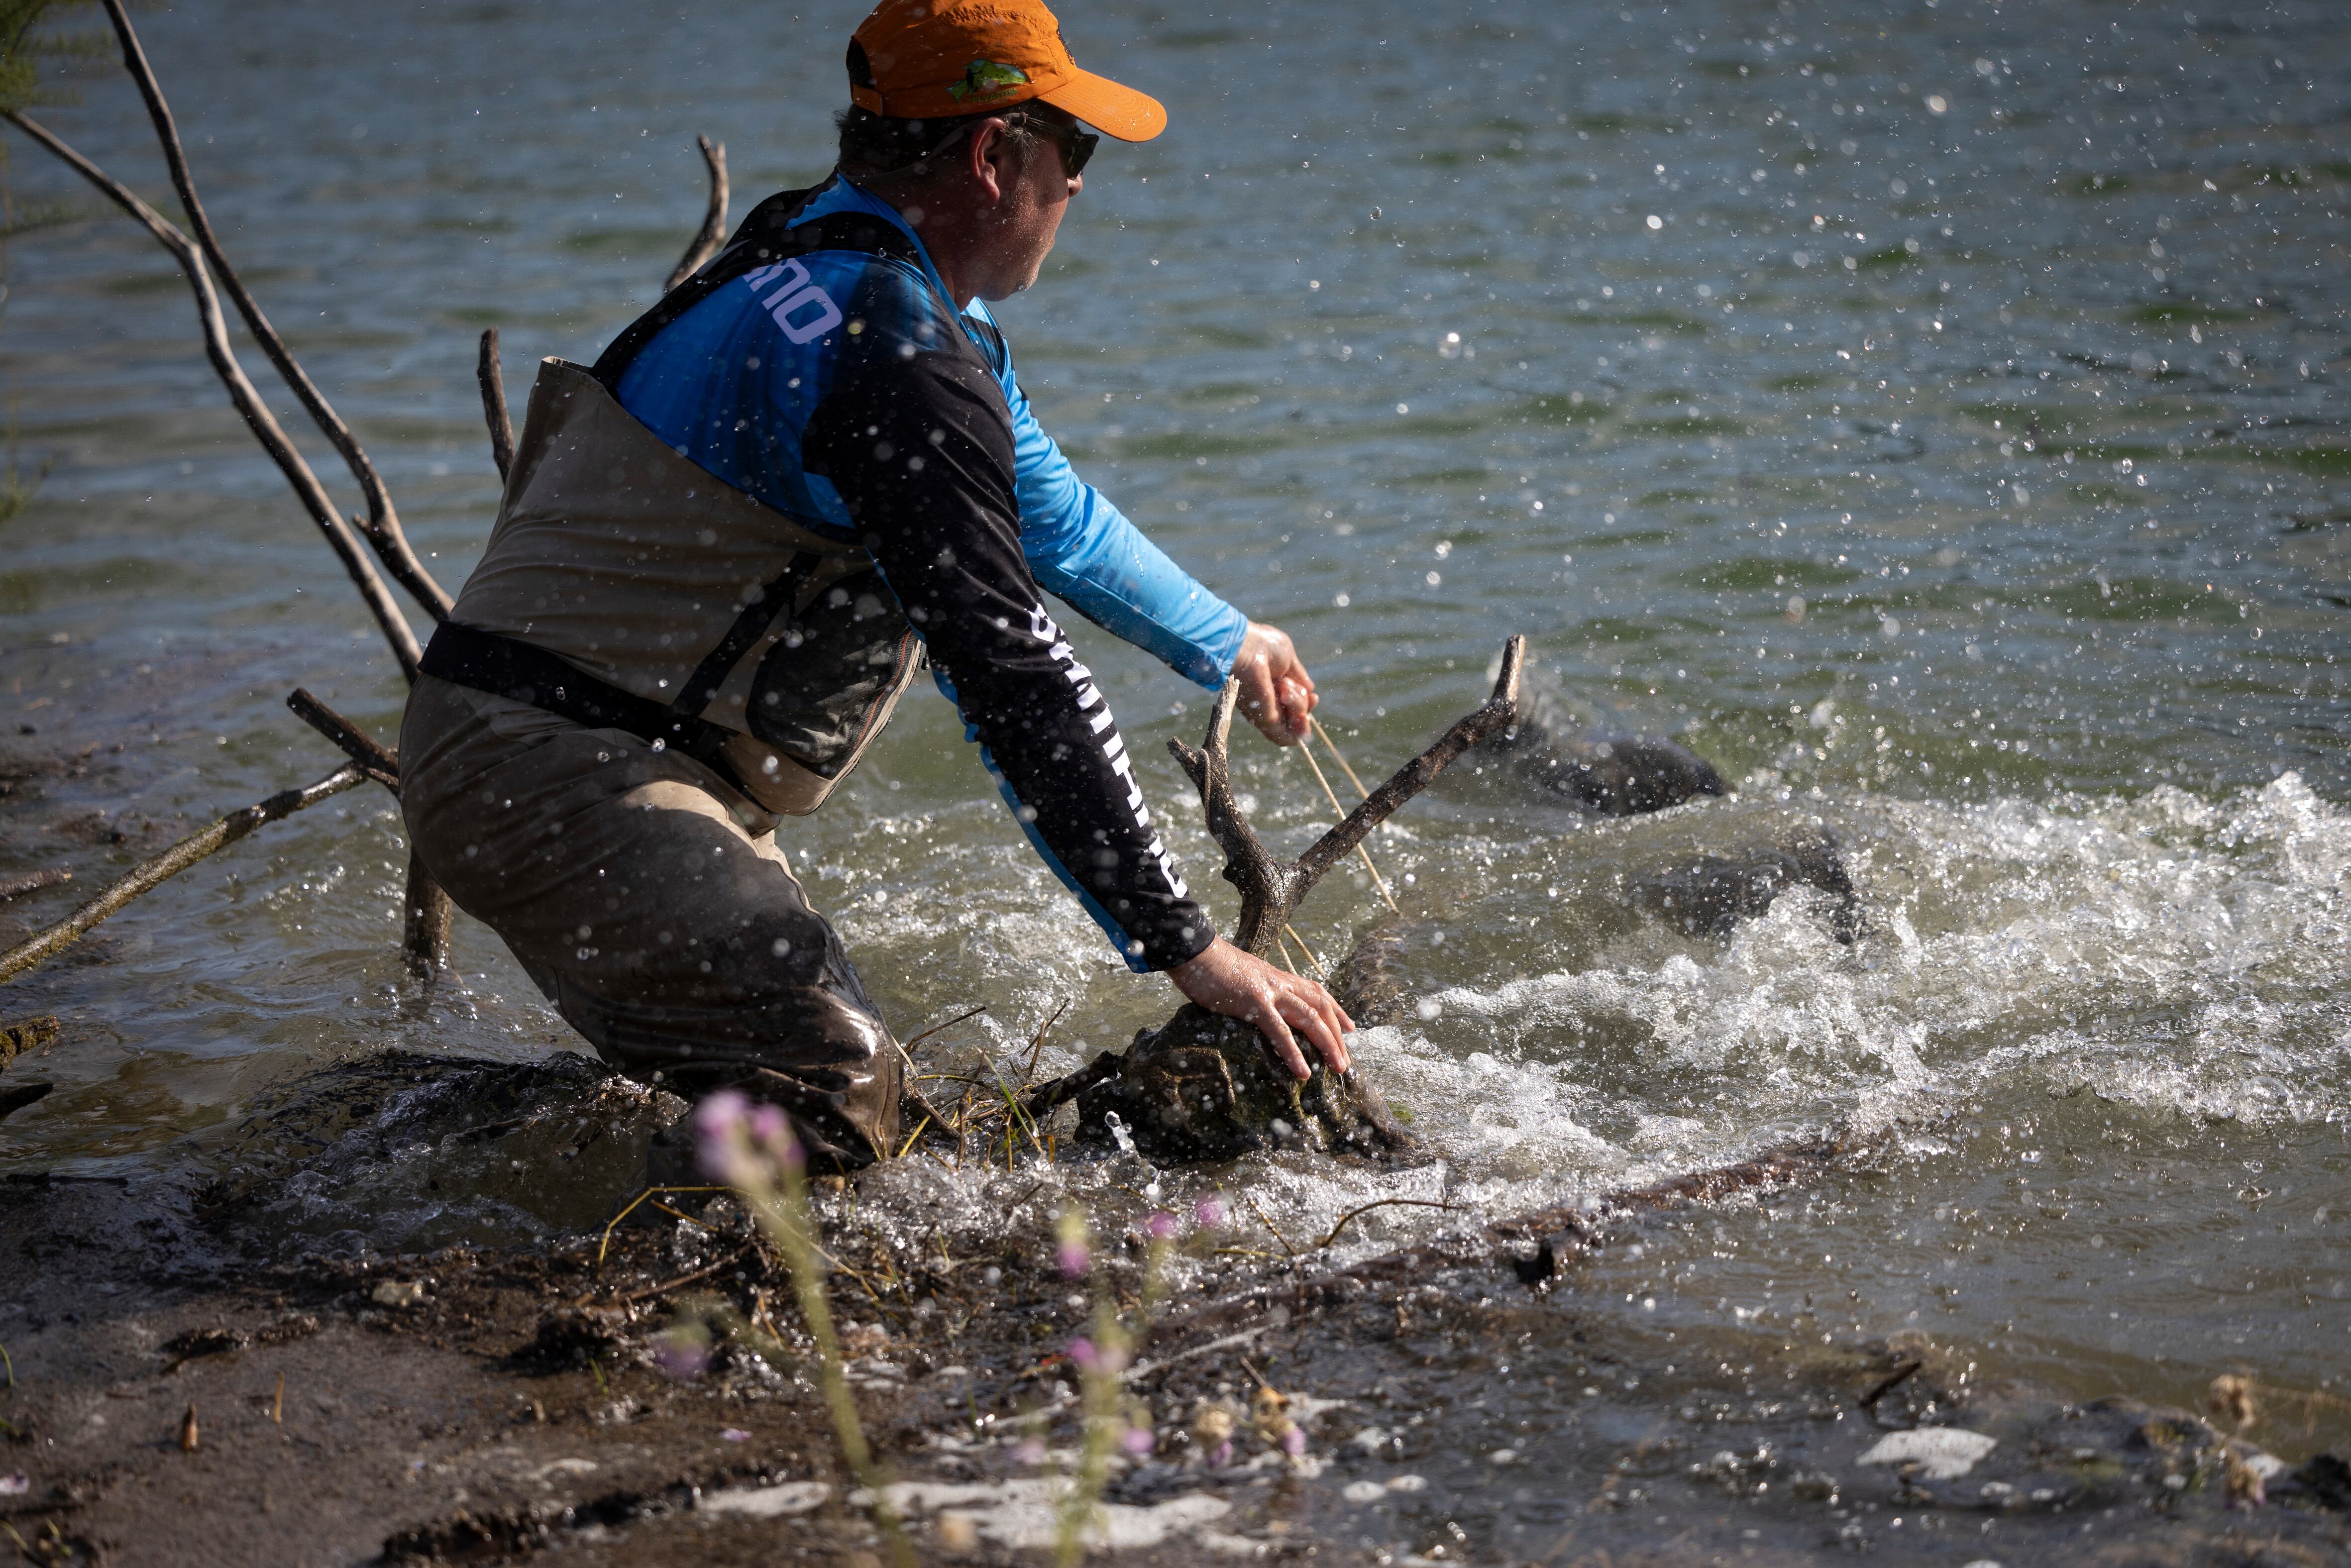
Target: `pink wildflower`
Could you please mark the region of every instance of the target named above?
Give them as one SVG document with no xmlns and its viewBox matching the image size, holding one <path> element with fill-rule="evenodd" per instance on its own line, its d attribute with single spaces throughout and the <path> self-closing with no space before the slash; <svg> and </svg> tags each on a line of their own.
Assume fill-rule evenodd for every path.
<svg viewBox="0 0 2351 1568">
<path fill-rule="evenodd" d="M 1062 1213 L 1058 1227 L 1057 1262 L 1063 1278 L 1073 1280 L 1084 1276 L 1090 1268 L 1091 1257 L 1088 1235 L 1083 1216 L 1074 1209 Z"/>
<path fill-rule="evenodd" d="M 750 1110 L 749 1101 L 735 1091 L 720 1091 L 704 1100 L 695 1113 L 697 1139 L 697 1161 L 702 1170 L 715 1181 L 739 1187 L 751 1185 L 758 1176 L 748 1157 L 746 1131 Z"/>
<path fill-rule="evenodd" d="M 1280 1446 L 1285 1453 L 1293 1458 L 1302 1455 L 1307 1445 L 1306 1436 L 1302 1429 L 1293 1425 L 1281 1436 Z"/>
<path fill-rule="evenodd" d="M 1228 1211 L 1221 1195 L 1211 1194 L 1203 1197 L 1196 1201 L 1195 1207 L 1195 1223 L 1199 1228 L 1213 1230 L 1221 1228 L 1228 1222 Z"/>
<path fill-rule="evenodd" d="M 1162 1210 L 1155 1210 L 1145 1221 L 1145 1229 L 1154 1239 L 1164 1242 L 1174 1239 L 1177 1233 L 1178 1223 L 1174 1214 Z"/>
<path fill-rule="evenodd" d="M 1129 1455 L 1138 1458 L 1146 1458 L 1154 1451 L 1155 1437 L 1147 1427 L 1129 1427 L 1122 1436 L 1121 1445 Z"/>
<path fill-rule="evenodd" d="M 693 1381 L 700 1377 L 710 1364 L 711 1354 L 707 1344 L 682 1335 L 664 1336 L 657 1343 L 654 1352 L 655 1365 L 666 1375 L 679 1381 Z"/>
</svg>

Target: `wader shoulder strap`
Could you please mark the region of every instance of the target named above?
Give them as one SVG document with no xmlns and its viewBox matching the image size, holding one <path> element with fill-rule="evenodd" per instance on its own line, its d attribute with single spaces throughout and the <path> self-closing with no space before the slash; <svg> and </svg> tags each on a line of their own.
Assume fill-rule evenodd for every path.
<svg viewBox="0 0 2351 1568">
<path fill-rule="evenodd" d="M 919 253 L 908 236 L 893 224 L 870 213 L 849 211 L 830 214 L 793 226 L 792 220 L 811 199 L 830 190 L 838 174 L 810 189 L 780 193 L 760 203 L 745 220 L 725 249 L 625 329 L 597 360 L 591 373 L 608 387 L 616 387 L 631 362 L 654 337 L 724 286 L 770 263 L 822 251 L 853 251 L 886 256 L 920 266 Z"/>
</svg>

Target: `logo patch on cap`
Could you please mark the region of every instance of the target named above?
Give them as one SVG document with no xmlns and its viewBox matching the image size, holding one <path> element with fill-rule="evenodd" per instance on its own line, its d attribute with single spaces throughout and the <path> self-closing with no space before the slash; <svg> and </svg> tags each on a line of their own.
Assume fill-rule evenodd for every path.
<svg viewBox="0 0 2351 1568">
<path fill-rule="evenodd" d="M 987 99 L 1027 84 L 1030 79 L 1026 72 L 1016 67 L 983 59 L 974 59 L 969 63 L 962 78 L 946 89 L 949 95 L 959 102 L 968 98 Z"/>
</svg>

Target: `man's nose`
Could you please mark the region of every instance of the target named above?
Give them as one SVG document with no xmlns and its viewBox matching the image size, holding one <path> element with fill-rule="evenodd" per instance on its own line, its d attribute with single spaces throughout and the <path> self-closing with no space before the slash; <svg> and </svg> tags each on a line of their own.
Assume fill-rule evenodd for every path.
<svg viewBox="0 0 2351 1568">
<path fill-rule="evenodd" d="M 1073 198 L 1083 190 L 1083 179 L 1081 174 L 1066 176 L 1068 197 Z"/>
</svg>

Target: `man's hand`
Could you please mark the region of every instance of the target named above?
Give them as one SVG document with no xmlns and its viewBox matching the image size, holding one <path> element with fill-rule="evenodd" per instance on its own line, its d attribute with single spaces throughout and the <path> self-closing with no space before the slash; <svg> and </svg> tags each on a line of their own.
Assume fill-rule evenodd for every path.
<svg viewBox="0 0 2351 1568">
<path fill-rule="evenodd" d="M 1342 1035 L 1353 1030 L 1353 1022 L 1321 984 L 1278 968 L 1218 937 L 1196 957 L 1166 972 L 1182 995 L 1214 1013 L 1251 1022 L 1271 1042 L 1278 1059 L 1293 1076 L 1303 1081 L 1311 1074 L 1292 1029 L 1305 1035 L 1323 1061 L 1338 1073 L 1347 1071 L 1351 1060 Z"/>
<path fill-rule="evenodd" d="M 1239 708 L 1271 743 L 1285 747 L 1295 745 L 1308 734 L 1311 713 L 1318 701 L 1312 681 L 1287 634 L 1276 627 L 1250 621 L 1233 671 L 1240 683 Z"/>
</svg>

